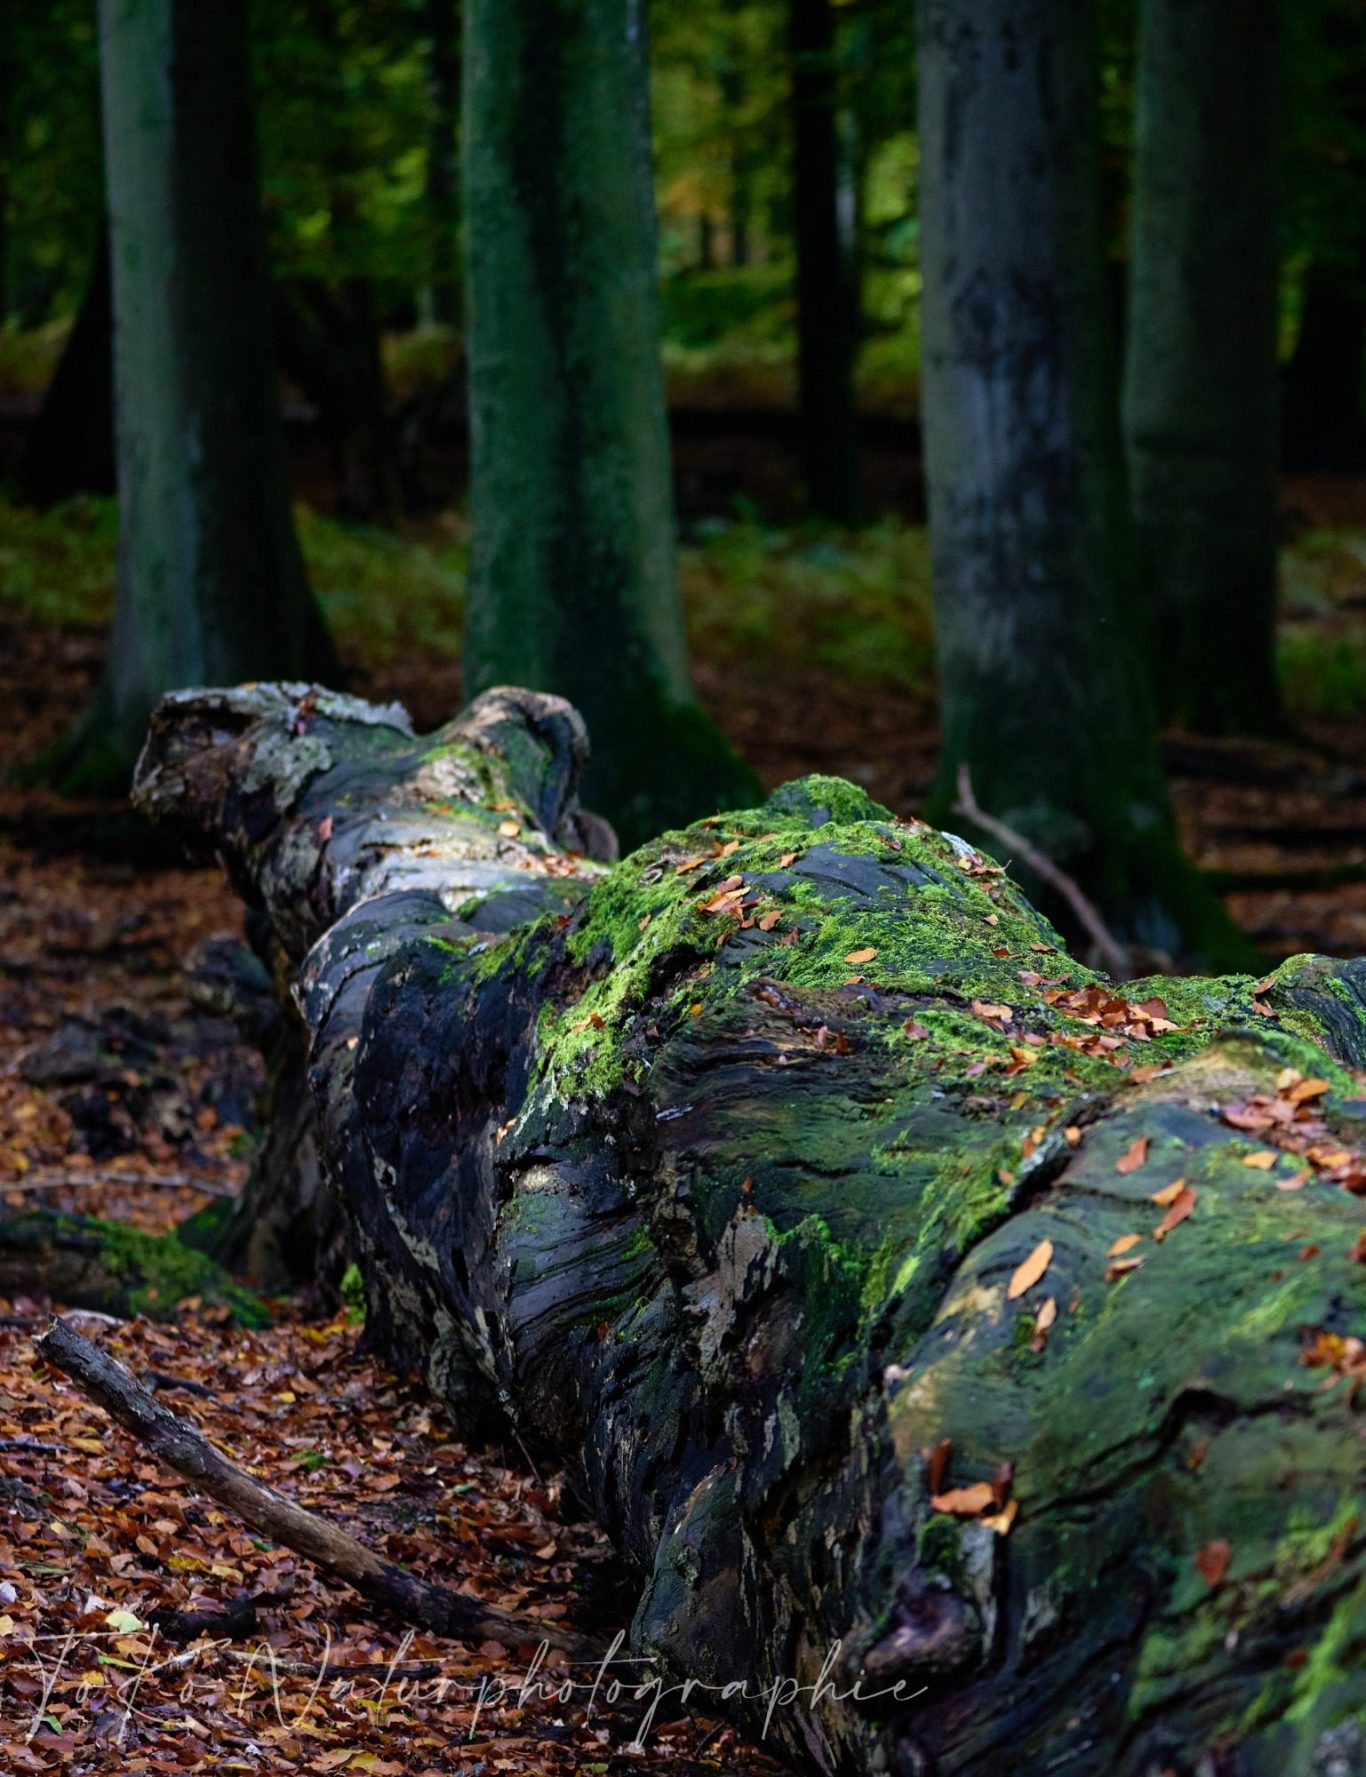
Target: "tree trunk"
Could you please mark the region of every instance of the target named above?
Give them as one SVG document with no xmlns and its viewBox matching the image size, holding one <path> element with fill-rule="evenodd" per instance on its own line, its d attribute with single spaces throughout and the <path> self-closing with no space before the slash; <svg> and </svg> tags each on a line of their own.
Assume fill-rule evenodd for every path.
<svg viewBox="0 0 1366 1777">
<path fill-rule="evenodd" d="M 1278 162 L 1278 0 L 1143 0 L 1137 80 L 1135 167 L 1124 420 L 1143 577 L 1154 624 L 1155 680 L 1167 715 L 1201 733 L 1267 734 L 1279 728 L 1280 708 L 1274 658 L 1276 586 L 1277 344 L 1279 313 Z M 1211 648 L 1217 646 L 1220 671 L 1210 672 Z"/>
<path fill-rule="evenodd" d="M 803 469 L 808 501 L 815 511 L 842 524 L 856 524 L 861 515 L 854 375 L 859 321 L 853 303 L 856 281 L 849 228 L 841 226 L 841 166 L 834 14 L 829 0 L 789 0 L 789 35 L 792 65 L 793 199 L 797 270 L 799 421 Z"/>
<path fill-rule="evenodd" d="M 82 301 L 31 434 L 20 474 L 25 499 L 44 508 L 80 493 L 107 495 L 115 491 L 113 367 L 113 320 L 108 226 L 102 219 L 92 266 Z"/>
<path fill-rule="evenodd" d="M 332 657 L 319 614 L 310 596 L 290 515 L 270 319 L 264 238 L 258 200 L 245 0 L 102 0 L 100 12 L 102 88 L 113 273 L 120 538 L 117 602 L 105 678 L 64 766 L 67 788 L 107 787 L 127 779 L 153 703 L 168 689 L 189 684 L 325 670 Z"/>
<path fill-rule="evenodd" d="M 572 697 L 592 722 L 596 745 L 587 793 L 632 839 L 753 794 L 754 784 L 695 702 L 689 679 L 676 567 L 669 448 L 660 357 L 654 218 L 650 179 L 644 10 L 637 0 L 596 0 L 548 9 L 529 0 L 469 0 L 465 13 L 464 158 L 472 539 L 464 659 L 468 690 L 514 681 Z"/>
<path fill-rule="evenodd" d="M 1021 832 L 1080 882 L 1125 940 L 1174 954 L 1226 960 L 1239 948 L 1222 910 L 1179 855 L 1160 763 L 1154 717 L 1137 648 L 1128 562 L 1120 444 L 1109 365 L 1099 213 L 1097 72 L 1091 10 L 1070 0 L 920 0 L 918 45 L 923 394 L 942 730 L 941 770 L 934 807 L 942 816 L 952 806 L 959 767 L 968 764 L 981 808 Z"/>
<path fill-rule="evenodd" d="M 416 740 L 396 714 L 297 686 L 169 698 L 157 715 L 140 771 L 140 805 L 223 861 L 297 963 L 325 1161 L 351 1216 L 374 1342 L 456 1405 L 465 1434 L 508 1415 L 529 1447 L 569 1463 L 640 1587 L 633 1642 L 677 1680 L 736 1688 L 712 1699 L 804 1771 L 976 1777 L 1217 1772 L 1224 1777 L 1360 1770 L 1361 1649 L 1366 1638 L 1366 1459 L 1350 1400 L 1363 1381 L 1365 1117 L 1353 1068 L 1366 1064 L 1366 968 L 1297 957 L 1273 975 L 1112 986 L 1075 963 L 998 867 L 957 839 L 891 817 L 850 784 L 817 778 L 650 844 L 610 870 L 586 858 L 575 798 L 584 729 L 558 699 L 497 691 L 437 735 Z"/>
<path fill-rule="evenodd" d="M 1320 473 L 1359 472 L 1366 457 L 1366 401 L 1362 398 L 1366 374 L 1366 296 L 1361 283 L 1366 270 L 1365 240 L 1353 271 L 1333 266 L 1310 266 L 1307 272 L 1299 336 L 1284 379 L 1283 457 L 1288 468 Z"/>
<path fill-rule="evenodd" d="M 460 75 L 460 0 L 426 0 L 427 63 L 429 118 L 425 190 L 428 225 L 431 237 L 430 278 L 432 321 L 454 329 L 460 323 L 459 186 L 458 147 Z"/>
</svg>

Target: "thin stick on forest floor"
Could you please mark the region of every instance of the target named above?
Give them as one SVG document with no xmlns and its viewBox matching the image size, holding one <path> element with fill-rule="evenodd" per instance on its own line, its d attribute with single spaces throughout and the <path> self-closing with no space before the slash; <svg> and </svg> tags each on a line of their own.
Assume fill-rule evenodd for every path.
<svg viewBox="0 0 1366 1777">
<path fill-rule="evenodd" d="M 475 1643 L 490 1639 L 514 1646 L 543 1642 L 579 1658 L 599 1658 L 603 1650 L 594 1639 L 529 1616 L 510 1612 L 421 1579 L 378 1556 L 364 1544 L 243 1471 L 215 1449 L 197 1429 L 162 1405 L 116 1360 L 59 1318 L 34 1343 L 42 1356 L 166 1464 L 258 1532 L 302 1555 L 376 1604 L 437 1634 Z"/>
<path fill-rule="evenodd" d="M 953 812 L 964 816 L 1005 845 L 1037 875 L 1063 896 L 1092 940 L 1107 969 L 1118 982 L 1132 976 L 1132 960 L 1127 950 L 1107 928 L 1098 911 L 1076 882 L 1016 830 L 981 809 L 974 796 L 969 765 L 965 762 L 960 764 L 957 778 L 958 796 Z"/>
</svg>

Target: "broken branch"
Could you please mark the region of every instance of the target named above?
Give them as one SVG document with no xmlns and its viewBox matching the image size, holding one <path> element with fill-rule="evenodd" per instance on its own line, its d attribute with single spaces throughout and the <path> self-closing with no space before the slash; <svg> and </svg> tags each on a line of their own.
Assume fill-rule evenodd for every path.
<svg viewBox="0 0 1366 1777">
<path fill-rule="evenodd" d="M 586 1637 L 528 1616 L 511 1613 L 421 1579 L 377 1555 L 364 1544 L 243 1471 L 216 1450 L 197 1429 L 160 1404 L 122 1365 L 59 1318 L 34 1342 L 41 1355 L 166 1464 L 257 1531 L 310 1560 L 376 1604 L 436 1634 L 474 1643 L 490 1638 L 511 1645 L 542 1641 L 576 1655 L 592 1656 L 600 1650 Z"/>
</svg>

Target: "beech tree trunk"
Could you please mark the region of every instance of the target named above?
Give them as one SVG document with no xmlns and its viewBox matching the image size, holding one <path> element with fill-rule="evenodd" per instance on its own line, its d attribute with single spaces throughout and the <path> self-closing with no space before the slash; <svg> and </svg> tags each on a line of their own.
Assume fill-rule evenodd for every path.
<svg viewBox="0 0 1366 1777">
<path fill-rule="evenodd" d="M 689 676 L 677 566 L 668 432 L 661 361 L 647 85 L 646 10 L 641 0 L 590 0 L 549 7 L 531 0 L 467 0 L 464 10 L 462 145 L 473 529 L 463 658 L 466 689 L 473 693 L 510 680 L 573 698 L 591 723 L 597 744 L 587 795 L 632 841 L 752 796 L 758 785 L 695 700 Z"/>
<path fill-rule="evenodd" d="M 1255 977 L 1110 983 L 1075 962 L 998 866 L 954 836 L 892 817 L 851 784 L 817 777 L 649 844 L 611 868 L 592 860 L 576 802 L 585 731 L 559 699 L 497 689 L 436 735 L 414 738 L 400 712 L 294 685 L 170 697 L 158 711 L 138 774 L 139 804 L 224 864 L 295 963 L 325 1164 L 349 1215 L 375 1343 L 457 1407 L 465 1436 L 511 1418 L 528 1447 L 570 1465 L 639 1587 L 633 1643 L 680 1681 L 748 1687 L 712 1699 L 802 1770 L 847 1773 L 1276 1777 L 1360 1768 L 1366 1604 L 1365 1453 L 1357 1395 L 1366 1369 L 1366 1099 L 1366 966 L 1303 956 Z"/>
<path fill-rule="evenodd" d="M 117 599 L 105 675 L 92 707 L 57 770 L 68 790 L 125 788 L 153 703 L 170 688 L 210 680 L 332 670 L 333 656 L 307 581 L 291 519 L 270 321 L 268 275 L 258 190 L 245 0 L 101 0 L 101 72 L 115 328 L 114 349 L 120 537 Z"/>
<path fill-rule="evenodd" d="M 1154 628 L 1154 681 L 1168 716 L 1201 733 L 1266 734 L 1280 727 L 1280 706 L 1274 659 L 1277 562 L 1279 239 L 1276 193 L 1279 165 L 1279 0 L 1143 0 L 1138 58 L 1132 242 L 1124 396 L 1124 416 L 1133 504 Z M 1211 647 L 1217 647 L 1221 670 L 1210 672 Z"/>
<path fill-rule="evenodd" d="M 1101 239 L 1095 8 L 1078 0 L 918 0 L 918 57 L 924 421 L 943 746 L 934 808 L 942 818 L 954 804 L 959 768 L 968 764 L 981 808 L 1020 832 L 1079 881 L 1126 942 L 1225 966 L 1239 951 L 1224 912 L 1180 857 L 1160 761 L 1155 714 L 1141 655 L 1109 341 Z"/>
<path fill-rule="evenodd" d="M 791 105 L 793 148 L 793 214 L 796 245 L 799 431 L 807 500 L 814 511 L 841 524 L 856 524 L 863 515 L 859 473 L 855 371 L 858 341 L 856 235 L 841 215 L 841 182 L 835 18 L 831 0 L 789 0 L 788 27 L 791 62 Z"/>
</svg>

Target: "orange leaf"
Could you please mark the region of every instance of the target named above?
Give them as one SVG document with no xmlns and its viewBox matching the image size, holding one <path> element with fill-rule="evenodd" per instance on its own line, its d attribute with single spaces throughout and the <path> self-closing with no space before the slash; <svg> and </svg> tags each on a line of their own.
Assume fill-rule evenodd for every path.
<svg viewBox="0 0 1366 1777">
<path fill-rule="evenodd" d="M 975 1516 L 994 1504 L 993 1488 L 990 1483 L 982 1482 L 963 1488 L 951 1489 L 945 1493 L 933 1495 L 931 1499 L 932 1509 L 958 1516 Z"/>
<path fill-rule="evenodd" d="M 1131 1233 L 1118 1238 L 1108 1250 L 1107 1257 L 1113 1258 L 1121 1256 L 1140 1243 L 1143 1237 L 1139 1234 Z"/>
<path fill-rule="evenodd" d="M 864 947 L 851 951 L 845 955 L 844 960 L 847 964 L 855 965 L 870 962 L 876 958 L 878 952 L 876 947 Z"/>
<path fill-rule="evenodd" d="M 1014 1300 L 1021 1296 L 1040 1280 L 1046 1272 L 1053 1256 L 1054 1248 L 1051 1240 L 1045 1239 L 1037 1245 L 1027 1258 L 1018 1265 L 1010 1280 L 1007 1290 L 1007 1299 Z"/>
<path fill-rule="evenodd" d="M 1196 1564 L 1201 1574 L 1212 1588 L 1218 1586 L 1226 1576 L 1230 1565 L 1232 1552 L 1231 1546 L 1226 1540 L 1216 1539 L 1204 1544 L 1195 1556 Z"/>
<path fill-rule="evenodd" d="M 980 1521 L 999 1535 L 1007 1535 L 1018 1513 L 1018 1501 L 1011 1498 L 1000 1512 L 985 1517 Z"/>
<path fill-rule="evenodd" d="M 1145 1135 L 1135 1139 L 1125 1151 L 1116 1164 L 1116 1170 L 1122 1174 L 1127 1175 L 1139 1170 L 1146 1162 L 1151 1139 Z"/>
<path fill-rule="evenodd" d="M 927 1481 L 931 1494 L 937 1494 L 941 1491 L 946 1475 L 952 1447 L 952 1439 L 944 1438 L 935 1446 L 930 1454 L 928 1465 Z"/>
<path fill-rule="evenodd" d="M 767 932 L 773 929 L 782 917 L 781 909 L 774 909 L 761 916 L 757 923 L 762 931 Z"/>
<path fill-rule="evenodd" d="M 1106 1268 L 1105 1277 L 1106 1282 L 1113 1282 L 1144 1264 L 1143 1256 L 1114 1259 Z"/>
<path fill-rule="evenodd" d="M 1244 1156 L 1241 1163 L 1246 1167 L 1261 1170 L 1269 1170 L 1275 1165 L 1278 1156 L 1274 1150 L 1262 1150 Z"/>
<path fill-rule="evenodd" d="M 1151 1201 L 1160 1207 L 1166 1208 L 1173 1204 L 1185 1188 L 1185 1181 L 1182 1177 L 1177 1179 L 1167 1186 L 1151 1195 Z"/>
<path fill-rule="evenodd" d="M 1167 1234 L 1187 1218 L 1194 1209 L 1196 1202 L 1196 1194 L 1194 1190 L 1184 1186 L 1171 1205 L 1162 1221 L 1154 1231 L 1154 1238 L 1159 1242 L 1163 1241 Z"/>
<path fill-rule="evenodd" d="M 1042 1352 L 1045 1346 L 1047 1332 L 1056 1321 L 1057 1313 L 1056 1299 L 1050 1295 L 1036 1312 L 1033 1337 L 1031 1341 L 1031 1350 L 1037 1353 Z"/>
</svg>

